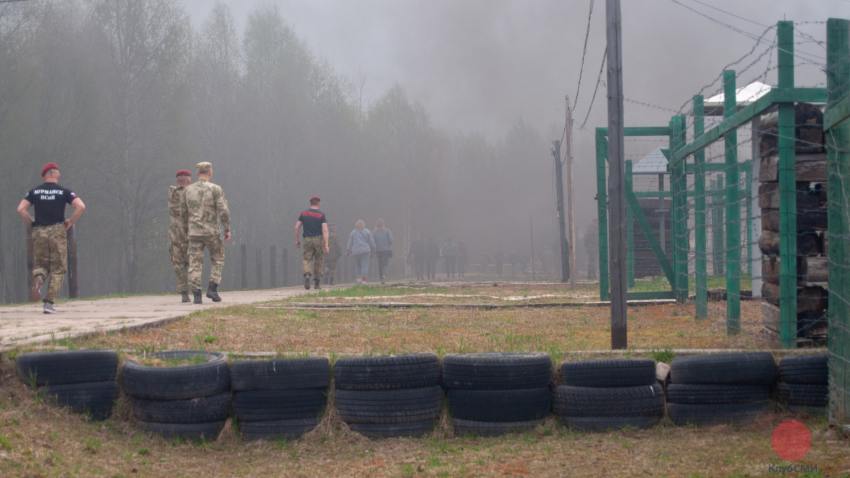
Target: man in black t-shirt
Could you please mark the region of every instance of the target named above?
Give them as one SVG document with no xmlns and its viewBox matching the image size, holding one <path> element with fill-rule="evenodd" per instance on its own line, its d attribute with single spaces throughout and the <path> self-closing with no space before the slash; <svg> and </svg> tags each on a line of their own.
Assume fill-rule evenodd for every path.
<svg viewBox="0 0 850 478">
<path fill-rule="evenodd" d="M 32 296 L 34 301 L 40 299 L 42 286 L 49 277 L 49 284 L 46 295 L 43 299 L 43 310 L 45 314 L 55 313 L 54 302 L 61 288 L 67 266 L 67 232 L 80 218 L 85 210 L 85 204 L 74 192 L 57 184 L 61 176 L 57 163 L 46 163 L 41 170 L 44 183 L 30 190 L 18 205 L 17 211 L 27 226 L 31 226 L 32 232 L 34 268 L 32 272 L 33 278 Z M 70 204 L 75 210 L 69 219 L 65 220 L 65 207 Z M 29 207 L 34 207 L 34 217 L 29 214 Z"/>
<path fill-rule="evenodd" d="M 329 252 L 329 231 L 326 216 L 320 209 L 320 198 L 315 196 L 310 198 L 310 208 L 301 213 L 295 225 L 295 233 L 296 247 L 301 247 L 303 228 L 303 260 L 304 282 L 305 289 L 310 289 L 311 277 L 315 289 L 320 289 L 324 255 Z"/>
</svg>

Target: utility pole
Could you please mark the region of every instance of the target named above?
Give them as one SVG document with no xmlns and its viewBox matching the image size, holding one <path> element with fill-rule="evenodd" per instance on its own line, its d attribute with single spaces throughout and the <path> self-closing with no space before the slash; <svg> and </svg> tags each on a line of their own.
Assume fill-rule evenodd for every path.
<svg viewBox="0 0 850 478">
<path fill-rule="evenodd" d="M 556 194 L 556 206 L 558 218 L 558 229 L 560 245 L 561 259 L 561 282 L 566 283 L 571 277 L 570 271 L 572 263 L 568 256 L 568 249 L 566 236 L 565 225 L 563 182 L 563 164 L 561 160 L 561 142 L 557 139 L 553 144 L 552 152 L 555 168 Z"/>
<path fill-rule="evenodd" d="M 611 300 L 611 339 L 612 349 L 627 349 L 626 293 L 627 289 L 626 254 L 626 207 L 624 191 L 624 140 L 623 107 L 622 54 L 621 12 L 620 0 L 606 0 L 608 123 L 608 157 L 610 169 L 608 185 L 609 199 L 609 261 Z"/>
<path fill-rule="evenodd" d="M 574 205 L 572 168 L 573 162 L 572 147 L 573 117 L 569 97 L 565 96 L 566 108 L 566 172 L 567 194 L 567 200 L 568 254 L 568 260 L 569 268 L 568 273 L 570 286 L 575 286 L 576 280 L 576 263 L 575 250 L 576 238 L 574 218 Z"/>
</svg>

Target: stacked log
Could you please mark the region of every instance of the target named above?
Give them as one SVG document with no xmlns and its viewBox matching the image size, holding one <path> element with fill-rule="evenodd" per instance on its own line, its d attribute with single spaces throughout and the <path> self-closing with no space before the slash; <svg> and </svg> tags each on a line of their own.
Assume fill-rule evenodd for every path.
<svg viewBox="0 0 850 478">
<path fill-rule="evenodd" d="M 825 343 L 827 328 L 826 314 L 828 302 L 827 279 L 828 264 L 826 244 L 827 220 L 827 165 L 822 126 L 823 114 L 819 107 L 808 104 L 797 104 L 796 109 L 795 147 L 796 151 L 795 171 L 797 211 L 796 220 L 797 248 L 797 331 L 798 343 Z M 779 333 L 779 304 L 780 262 L 779 253 L 780 229 L 778 167 L 778 116 L 775 111 L 762 116 L 762 129 L 760 134 L 759 203 L 761 210 L 762 232 L 758 242 L 762 253 L 763 302 L 762 306 L 764 327 L 772 336 Z"/>
</svg>

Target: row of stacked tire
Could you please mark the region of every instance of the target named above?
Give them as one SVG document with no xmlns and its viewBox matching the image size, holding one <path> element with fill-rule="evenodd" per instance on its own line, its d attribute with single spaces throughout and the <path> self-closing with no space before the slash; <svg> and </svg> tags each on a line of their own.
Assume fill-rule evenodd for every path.
<svg viewBox="0 0 850 478">
<path fill-rule="evenodd" d="M 658 381 L 654 360 L 598 360 L 563 363 L 558 371 L 557 387 L 552 388 L 552 365 L 548 354 L 478 354 L 448 355 L 441 362 L 434 354 L 340 358 L 332 369 L 327 358 L 312 358 L 236 361 L 229 365 L 221 354 L 200 352 L 165 352 L 154 355 L 164 361 L 195 360 L 189 365 L 158 367 L 127 360 L 121 367 L 119 384 L 130 405 L 132 417 L 140 428 L 163 436 L 196 439 L 215 439 L 232 416 L 244 439 L 297 438 L 317 427 L 325 413 L 332 392 L 335 411 L 351 430 L 369 437 L 421 436 L 433 431 L 441 419 L 444 395 L 455 434 L 492 435 L 533 429 L 553 412 L 568 427 L 587 431 L 652 427 L 667 414 L 675 425 L 741 422 L 769 409 L 774 384 L 781 400 L 790 409 L 822 410 L 828 400 L 826 355 L 785 357 L 777 366 L 770 353 L 728 353 L 679 357 L 672 361 L 669 380 Z M 106 350 L 24 354 L 16 360 L 21 379 L 75 411 L 89 413 L 93 419 L 108 419 L 118 395 L 118 356 Z M 335 387 L 329 388 L 332 373 Z"/>
</svg>

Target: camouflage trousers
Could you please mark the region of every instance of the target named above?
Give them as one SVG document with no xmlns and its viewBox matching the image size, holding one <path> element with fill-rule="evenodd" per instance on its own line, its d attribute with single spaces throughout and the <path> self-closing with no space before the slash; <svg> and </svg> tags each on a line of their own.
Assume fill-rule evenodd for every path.
<svg viewBox="0 0 850 478">
<path fill-rule="evenodd" d="M 188 241 L 183 240 L 172 240 L 170 248 L 170 256 L 171 260 L 177 280 L 177 293 L 189 292 L 188 272 L 189 266 Z"/>
<path fill-rule="evenodd" d="M 64 224 L 41 227 L 34 227 L 32 231 L 34 267 L 32 274 L 34 280 L 39 277 L 45 281 L 49 281 L 45 301 L 54 302 L 61 289 L 67 268 L 67 236 Z"/>
<path fill-rule="evenodd" d="M 225 254 L 222 238 L 219 236 L 203 236 L 199 237 L 190 237 L 188 248 L 189 261 L 188 274 L 189 284 L 192 290 L 201 290 L 204 259 L 204 249 L 208 249 L 211 266 L 210 277 L 209 281 L 217 284 L 221 283 Z"/>
<path fill-rule="evenodd" d="M 303 268 L 304 274 L 312 274 L 314 279 L 320 278 L 324 267 L 324 241 L 322 236 L 316 236 L 314 237 L 305 237 L 303 240 Z"/>
</svg>

